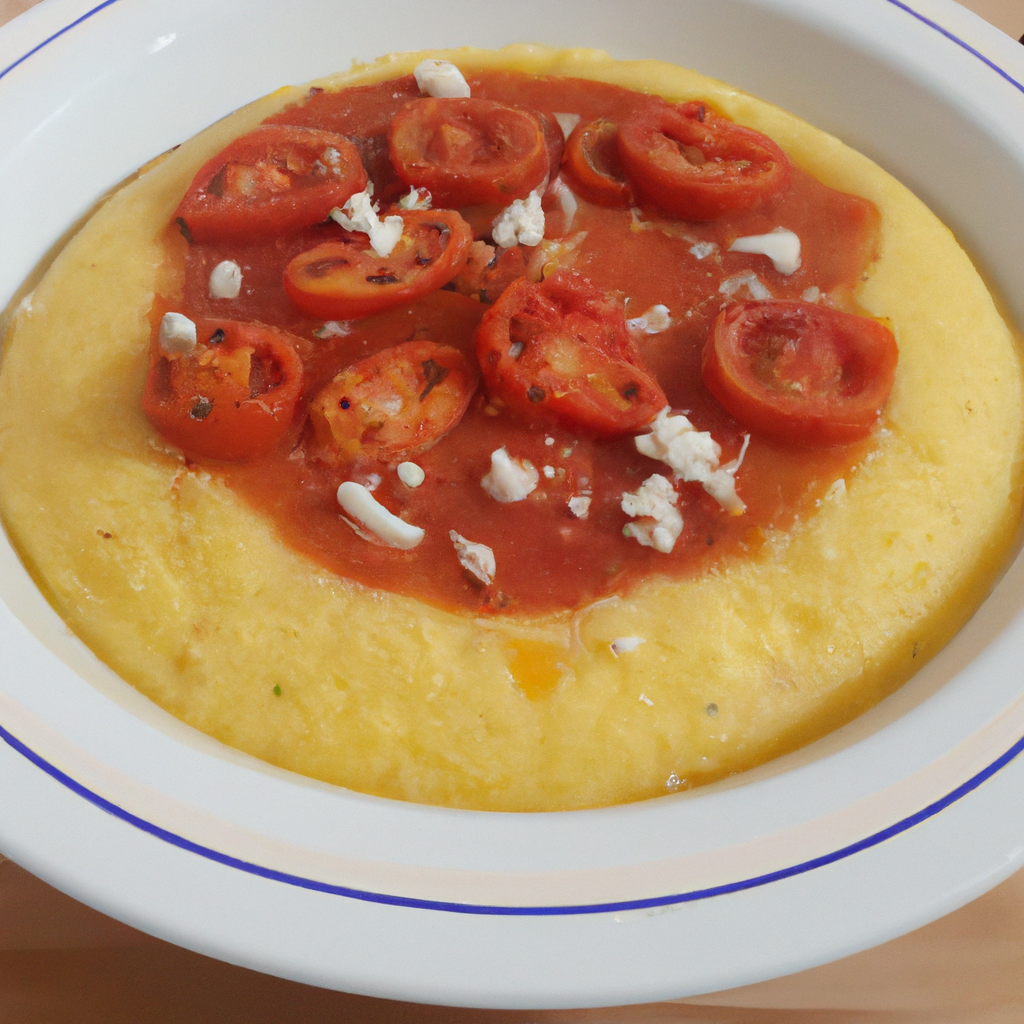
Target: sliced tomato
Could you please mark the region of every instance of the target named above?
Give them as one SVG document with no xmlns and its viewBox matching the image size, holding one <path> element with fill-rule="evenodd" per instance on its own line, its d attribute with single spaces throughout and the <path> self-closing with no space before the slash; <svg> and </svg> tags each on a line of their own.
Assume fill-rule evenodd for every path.
<svg viewBox="0 0 1024 1024">
<path fill-rule="evenodd" d="M 565 142 L 564 167 L 574 190 L 587 201 L 603 206 L 624 208 L 632 205 L 632 192 L 626 179 L 618 149 L 618 125 L 609 119 L 603 118 L 591 122 L 578 124 Z"/>
<path fill-rule="evenodd" d="M 389 149 L 393 166 L 405 183 L 429 189 L 437 206 L 458 207 L 482 204 L 506 205 L 527 195 L 546 181 L 551 161 L 544 124 L 530 112 L 491 100 L 423 97 L 409 102 L 394 116 L 389 133 Z"/>
<path fill-rule="evenodd" d="M 554 423 L 604 438 L 620 436 L 641 429 L 668 403 L 662 389 L 643 364 L 627 329 L 622 308 L 580 275 L 561 270 L 537 284 L 523 277 L 512 283 L 483 318 L 477 336 L 478 357 L 489 393 L 526 418 Z"/>
<path fill-rule="evenodd" d="M 724 309 L 713 324 L 703 352 L 702 374 L 707 387 L 723 406 L 743 426 L 777 440 L 804 445 L 832 445 L 852 442 L 868 435 L 876 423 L 893 385 L 898 353 L 892 332 L 878 320 L 796 300 L 772 300 L 761 302 L 735 302 Z"/>
<path fill-rule="evenodd" d="M 174 214 L 189 239 L 201 242 L 228 239 L 263 238 L 296 230 L 324 221 L 334 207 L 342 205 L 351 195 L 364 189 L 368 179 L 355 146 L 341 135 L 310 128 L 278 125 L 264 125 L 234 141 L 199 170 Z"/>
<path fill-rule="evenodd" d="M 781 148 L 767 136 L 715 114 L 702 103 L 688 103 L 676 108 L 667 104 L 645 106 L 621 123 L 618 134 L 618 148 L 627 177 L 641 198 L 680 218 L 698 221 L 710 221 L 724 215 L 751 210 L 783 189 L 790 179 L 791 165 Z"/>
<path fill-rule="evenodd" d="M 325 243 L 294 258 L 285 269 L 283 281 L 286 292 L 298 308 L 310 316 L 327 319 L 353 319 L 363 317 L 398 304 L 410 302 L 445 285 L 457 275 L 464 264 L 472 242 L 471 228 L 456 211 L 450 210 L 403 211 L 404 228 L 401 238 L 389 256 L 380 258 L 370 246 L 368 236 L 353 234 L 349 240 Z"/>
<path fill-rule="evenodd" d="M 273 452 L 293 425 L 303 386 L 303 364 L 293 344 L 299 340 L 281 330 L 257 324 L 225 320 L 197 320 L 197 345 L 188 353 L 166 354 L 160 346 L 158 325 L 151 344 L 150 365 L 141 405 L 159 434 L 188 455 L 231 462 L 247 461 Z"/>
<path fill-rule="evenodd" d="M 349 464 L 364 459 L 391 463 L 418 454 L 435 444 L 461 420 L 478 382 L 477 370 L 459 350 L 427 340 L 414 340 L 379 352 L 348 367 L 316 395 L 310 406 L 310 417 L 321 457 L 330 463 Z"/>
</svg>

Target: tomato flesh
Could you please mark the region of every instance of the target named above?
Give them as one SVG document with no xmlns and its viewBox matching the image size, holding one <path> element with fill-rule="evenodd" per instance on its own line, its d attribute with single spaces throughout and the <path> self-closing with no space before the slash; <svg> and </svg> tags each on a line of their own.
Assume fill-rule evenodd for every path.
<svg viewBox="0 0 1024 1024">
<path fill-rule="evenodd" d="M 426 340 L 414 340 L 379 352 L 348 367 L 315 396 L 309 410 L 320 457 L 333 464 L 351 464 L 361 460 L 395 462 L 428 450 L 462 419 L 479 379 L 476 370 L 458 349 Z"/>
<path fill-rule="evenodd" d="M 191 456 L 231 462 L 245 461 L 272 453 L 292 427 L 303 390 L 303 365 L 288 333 L 259 324 L 203 319 L 197 321 L 197 345 L 190 353 L 169 355 L 160 348 L 158 326 L 151 342 L 150 365 L 142 401 L 144 411 L 162 436 Z"/>
<path fill-rule="evenodd" d="M 449 209 L 403 212 L 404 227 L 401 238 L 389 256 L 380 258 L 370 246 L 366 236 L 354 235 L 349 240 L 326 242 L 296 257 L 287 264 L 283 280 L 286 292 L 297 307 L 309 316 L 333 319 L 355 319 L 416 299 L 445 285 L 460 271 L 472 244 L 472 233 L 469 226 L 457 212 Z"/>
<path fill-rule="evenodd" d="M 564 165 L 575 191 L 584 198 L 599 205 L 614 207 L 629 207 L 632 203 L 632 192 L 626 180 L 618 147 L 618 126 L 606 117 L 595 121 L 578 124 L 565 142 Z"/>
<path fill-rule="evenodd" d="M 334 207 L 342 205 L 351 195 L 364 189 L 368 180 L 355 146 L 338 134 L 304 127 L 264 125 L 236 140 L 199 170 L 174 214 L 190 241 L 267 237 L 304 228 L 326 219 Z"/>
<path fill-rule="evenodd" d="M 438 99 L 426 97 L 408 102 L 393 118 L 389 132 L 390 159 L 400 178 L 408 184 L 429 189 L 436 205 L 458 207 L 482 204 L 507 205 L 526 196 L 546 181 L 552 157 L 544 124 L 530 112 L 493 101 L 481 99 Z"/>
<path fill-rule="evenodd" d="M 725 308 L 715 320 L 703 352 L 702 373 L 706 385 L 722 406 L 744 426 L 779 441 L 804 445 L 846 444 L 869 435 L 892 389 L 898 354 L 892 331 L 876 320 L 797 300 L 777 300 L 760 302 L 737 302 Z"/>
<path fill-rule="evenodd" d="M 477 341 L 478 357 L 489 393 L 528 420 L 553 422 L 600 437 L 610 438 L 640 430 L 668 403 L 662 390 L 644 366 L 628 331 L 622 309 L 580 275 L 562 270 L 537 284 L 524 277 L 514 282 L 482 318 Z"/>
<path fill-rule="evenodd" d="M 621 124 L 618 134 L 619 153 L 628 179 L 642 198 L 685 220 L 706 221 L 752 209 L 784 189 L 790 178 L 790 163 L 780 147 L 767 136 L 712 113 L 703 103 L 689 103 L 677 108 L 666 104 L 644 106 Z"/>
</svg>

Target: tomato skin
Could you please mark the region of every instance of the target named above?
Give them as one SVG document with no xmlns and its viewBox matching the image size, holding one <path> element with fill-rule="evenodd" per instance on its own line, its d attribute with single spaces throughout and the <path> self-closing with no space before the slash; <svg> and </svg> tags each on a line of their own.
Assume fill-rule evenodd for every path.
<svg viewBox="0 0 1024 1024">
<path fill-rule="evenodd" d="M 549 152 L 546 129 L 538 118 L 526 110 L 479 98 L 460 99 L 423 97 L 406 104 L 393 118 L 389 132 L 389 152 L 395 170 L 405 183 L 430 190 L 436 206 L 457 207 L 494 203 L 502 207 L 526 196 L 546 181 L 551 161 L 558 155 Z"/>
<path fill-rule="evenodd" d="M 736 302 L 722 310 L 713 325 L 703 351 L 702 372 L 707 388 L 741 425 L 778 441 L 801 445 L 837 445 L 858 440 L 870 434 L 892 390 L 899 350 L 890 329 L 876 320 L 797 300 L 770 300 L 761 302 Z"/>
<path fill-rule="evenodd" d="M 462 268 L 473 240 L 471 228 L 455 210 L 423 210 L 401 212 L 405 224 L 401 238 L 389 257 L 378 257 L 363 236 L 354 236 L 352 240 L 325 243 L 294 258 L 286 267 L 283 279 L 285 290 L 295 305 L 309 316 L 327 319 L 357 319 L 399 304 L 410 302 L 440 288 L 454 278 Z"/>
<path fill-rule="evenodd" d="M 292 427 L 303 390 L 303 364 L 293 344 L 299 340 L 282 330 L 258 324 L 224 320 L 201 319 L 196 322 L 198 340 L 195 349 L 185 354 L 165 354 L 159 343 L 159 325 L 155 328 L 150 351 L 150 365 L 142 400 L 143 410 L 162 436 L 190 456 L 229 462 L 244 462 L 272 453 Z"/>
<path fill-rule="evenodd" d="M 416 455 L 432 446 L 461 421 L 478 383 L 478 371 L 458 349 L 428 340 L 415 340 L 382 350 L 346 368 L 313 398 L 309 412 L 320 457 L 333 464 L 351 464 L 361 460 L 393 462 Z"/>
<path fill-rule="evenodd" d="M 633 195 L 625 176 L 618 150 L 618 125 L 605 117 L 591 122 L 578 124 L 565 142 L 564 167 L 575 192 L 592 203 L 613 208 L 625 208 L 632 205 Z"/>
<path fill-rule="evenodd" d="M 644 106 L 620 124 L 618 135 L 619 152 L 627 177 L 640 197 L 685 220 L 709 221 L 725 215 L 751 210 L 783 189 L 789 182 L 792 167 L 781 148 L 767 136 L 717 115 L 700 103 L 688 103 L 676 108 L 667 104 Z"/>
<path fill-rule="evenodd" d="M 341 135 L 315 129 L 291 126 L 264 125 L 232 142 L 198 171 L 176 211 L 175 218 L 182 224 L 187 238 L 198 242 L 264 238 L 304 228 L 325 220 L 333 208 L 341 205 L 353 194 L 366 188 L 367 176 L 355 146 Z M 337 159 L 329 163 L 320 158 L 329 151 L 337 152 Z"/>
<path fill-rule="evenodd" d="M 538 284 L 522 277 L 512 283 L 482 319 L 477 336 L 477 353 L 488 392 L 525 419 L 551 422 L 601 438 L 615 438 L 642 429 L 668 402 L 661 388 L 643 364 L 628 331 L 622 309 L 579 274 L 561 270 Z"/>
</svg>

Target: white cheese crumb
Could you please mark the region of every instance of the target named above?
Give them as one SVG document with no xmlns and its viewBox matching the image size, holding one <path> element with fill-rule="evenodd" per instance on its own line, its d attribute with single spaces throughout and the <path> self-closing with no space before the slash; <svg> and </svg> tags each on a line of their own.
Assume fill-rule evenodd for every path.
<svg viewBox="0 0 1024 1024">
<path fill-rule="evenodd" d="M 768 257 L 777 271 L 786 276 L 792 275 L 801 266 L 801 242 L 799 237 L 789 229 L 778 227 L 771 232 L 764 234 L 739 237 L 729 246 L 729 251 L 764 255 Z"/>
<path fill-rule="evenodd" d="M 400 480 L 407 486 L 411 488 L 419 487 L 425 481 L 425 472 L 417 463 L 406 461 L 399 464 L 397 468 L 397 474 Z"/>
<path fill-rule="evenodd" d="M 371 201 L 372 192 L 368 189 L 351 196 L 341 208 L 334 208 L 329 216 L 347 230 L 368 234 L 371 247 L 379 257 L 384 258 L 390 255 L 401 237 L 405 223 L 400 215 L 387 216 L 382 222 L 378 217 L 377 206 Z"/>
<path fill-rule="evenodd" d="M 313 332 L 316 338 L 325 339 L 348 336 L 351 332 L 352 328 L 350 323 L 346 321 L 326 321 L 322 327 Z"/>
<path fill-rule="evenodd" d="M 504 446 L 491 453 L 491 469 L 481 480 L 481 486 L 495 500 L 504 503 L 509 503 L 523 500 L 538 486 L 539 474 L 535 467 L 527 461 L 511 458 Z"/>
<path fill-rule="evenodd" d="M 216 265 L 209 276 L 209 294 L 212 299 L 232 299 L 237 298 L 241 291 L 242 274 L 240 266 L 233 261 L 225 260 Z"/>
<path fill-rule="evenodd" d="M 804 291 L 801 296 L 802 300 L 809 303 L 816 303 L 819 301 L 821 294 L 820 288 L 816 286 L 811 286 Z"/>
<path fill-rule="evenodd" d="M 581 115 L 573 113 L 559 112 L 554 112 L 553 115 L 556 121 L 559 125 L 565 138 L 569 136 L 581 120 Z"/>
<path fill-rule="evenodd" d="M 666 331 L 671 327 L 673 322 L 670 316 L 668 307 L 662 304 L 658 304 L 653 306 L 640 316 L 626 321 L 627 328 L 633 331 L 645 333 L 649 335 L 657 334 Z"/>
<path fill-rule="evenodd" d="M 546 446 L 553 446 L 555 443 L 555 438 L 546 435 L 544 442 Z"/>
<path fill-rule="evenodd" d="M 428 189 L 410 186 L 410 191 L 399 200 L 397 205 L 404 210 L 427 210 L 431 209 L 432 203 L 432 196 Z"/>
<path fill-rule="evenodd" d="M 635 437 L 636 448 L 641 454 L 664 462 L 672 468 L 675 478 L 688 482 L 700 482 L 704 488 L 727 511 L 733 514 L 741 514 L 746 507 L 735 491 L 735 474 L 742 462 L 750 438 L 747 434 L 739 457 L 725 467 L 718 467 L 722 449 L 712 438 L 709 432 L 697 430 L 685 415 L 670 415 L 669 407 L 664 407 L 650 425 L 650 433 Z"/>
<path fill-rule="evenodd" d="M 592 497 L 585 495 L 577 495 L 570 498 L 567 503 L 570 511 L 574 517 L 583 520 L 588 518 Z"/>
<path fill-rule="evenodd" d="M 648 521 L 628 523 L 623 529 L 624 536 L 635 538 L 642 546 L 651 547 L 662 553 L 670 553 L 682 531 L 683 519 L 676 506 L 677 494 L 671 482 L 659 474 L 654 474 L 642 483 L 637 492 L 627 492 L 622 495 L 621 506 L 623 512 L 632 517 Z"/>
<path fill-rule="evenodd" d="M 543 474 L 546 479 L 554 479 L 555 475 L 555 468 L 549 465 L 544 465 L 542 469 Z"/>
<path fill-rule="evenodd" d="M 468 98 L 471 94 L 471 89 L 459 69 L 452 63 L 446 60 L 424 59 L 414 70 L 415 79 L 421 92 L 436 98 Z"/>
<path fill-rule="evenodd" d="M 725 296 L 730 297 L 743 288 L 747 288 L 751 298 L 760 301 L 769 300 L 772 296 L 770 291 L 753 271 L 748 270 L 722 281 L 718 291 Z"/>
<path fill-rule="evenodd" d="M 195 348 L 197 341 L 197 335 L 196 324 L 183 314 L 168 311 L 162 318 L 159 333 L 159 343 L 163 352 L 168 355 L 182 354 L 190 352 Z"/>
<path fill-rule="evenodd" d="M 620 637 L 613 640 L 609 646 L 612 654 L 616 657 L 620 654 L 630 652 L 637 649 L 641 644 L 645 643 L 645 639 L 631 635 L 630 637 Z"/>
<path fill-rule="evenodd" d="M 455 547 L 458 558 L 462 566 L 485 585 L 490 585 L 496 573 L 496 563 L 492 548 L 485 545 L 469 541 L 454 530 L 449 530 L 449 536 Z"/>
<path fill-rule="evenodd" d="M 404 550 L 416 547 L 424 538 L 424 530 L 403 521 L 379 503 L 366 487 L 353 481 L 345 481 L 338 487 L 337 498 L 339 505 L 385 545 Z"/>
<path fill-rule="evenodd" d="M 543 240 L 545 225 L 545 218 L 539 191 L 534 189 L 525 200 L 517 199 L 502 211 L 492 224 L 492 237 L 496 245 L 506 249 L 518 244 L 533 246 L 539 244 Z"/>
<path fill-rule="evenodd" d="M 702 260 L 716 252 L 718 248 L 717 243 L 706 241 L 696 243 L 690 247 L 689 251 L 697 260 Z"/>
</svg>

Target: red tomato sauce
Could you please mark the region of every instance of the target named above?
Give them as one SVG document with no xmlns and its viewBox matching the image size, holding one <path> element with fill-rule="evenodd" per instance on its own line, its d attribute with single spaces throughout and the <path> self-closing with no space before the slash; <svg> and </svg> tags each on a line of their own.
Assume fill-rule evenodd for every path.
<svg viewBox="0 0 1024 1024">
<path fill-rule="evenodd" d="M 621 533 L 629 518 L 620 508 L 621 497 L 656 472 L 671 478 L 671 468 L 637 453 L 632 436 L 600 442 L 515 417 L 496 408 L 480 386 L 459 426 L 413 460 L 425 470 L 425 482 L 415 490 L 399 482 L 394 467 L 367 463 L 342 471 L 314 458 L 300 423 L 274 455 L 243 464 L 207 464 L 258 511 L 271 517 L 284 542 L 344 577 L 446 608 L 539 614 L 569 609 L 628 590 L 649 577 L 686 578 L 727 557 L 745 557 L 756 550 L 768 529 L 790 527 L 864 452 L 864 444 L 822 448 L 795 448 L 753 436 L 735 481 L 747 512 L 732 517 L 696 483 L 677 484 L 684 531 L 669 555 L 644 547 Z M 836 192 L 795 168 L 789 186 L 770 206 L 741 216 L 701 224 L 673 221 L 653 209 L 618 210 L 581 201 L 564 241 L 576 243 L 571 268 L 626 301 L 626 317 L 637 317 L 657 303 L 668 307 L 674 324 L 665 332 L 638 338 L 639 354 L 677 411 L 685 411 L 698 430 L 708 430 L 722 447 L 722 465 L 739 453 L 745 432 L 708 393 L 701 379 L 701 351 L 713 320 L 728 297 L 719 288 L 727 280 L 752 270 L 776 298 L 798 298 L 810 287 L 829 293 L 832 302 L 854 311 L 852 292 L 876 253 L 877 211 L 865 200 Z M 474 331 L 488 305 L 448 290 L 349 324 L 345 336 L 317 338 L 323 323 L 300 314 L 283 291 L 282 272 L 289 259 L 338 234 L 338 226 L 329 223 L 267 242 L 189 244 L 181 305 L 191 317 L 230 317 L 277 326 L 297 335 L 306 376 L 306 401 L 345 367 L 377 351 L 420 337 L 455 347 L 475 360 Z M 419 93 L 411 76 L 394 81 L 332 93 L 314 90 L 306 101 L 269 119 L 272 123 L 312 126 L 343 135 L 356 143 L 382 208 L 407 190 L 388 163 L 387 128 L 396 110 Z M 638 94 L 595 82 L 494 72 L 470 77 L 473 95 L 541 111 L 579 114 L 583 120 L 624 117 L 637 105 Z M 408 551 L 367 542 L 342 517 L 335 494 L 344 478 L 375 486 L 374 497 L 426 533 L 423 543 Z M 501 505 L 480 487 L 493 451 L 502 446 L 516 459 L 529 459 L 541 474 L 538 487 L 525 500 Z M 765 256 L 726 252 L 734 237 L 767 232 L 779 225 L 791 229 L 802 241 L 802 267 L 787 278 Z M 491 587 L 476 583 L 458 562 L 448 531 L 492 548 L 498 569 Z M 239 263 L 243 274 L 242 294 L 232 301 L 210 299 L 207 288 L 211 269 L 225 258 Z M 566 503 L 584 490 L 593 496 L 587 519 L 574 518 Z M 715 243 L 717 252 L 698 260 L 690 250 L 699 243 Z M 168 244 L 173 259 L 184 250 L 179 240 Z M 560 226 L 552 215 L 547 237 Z"/>
</svg>

